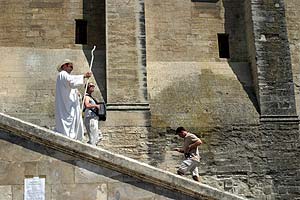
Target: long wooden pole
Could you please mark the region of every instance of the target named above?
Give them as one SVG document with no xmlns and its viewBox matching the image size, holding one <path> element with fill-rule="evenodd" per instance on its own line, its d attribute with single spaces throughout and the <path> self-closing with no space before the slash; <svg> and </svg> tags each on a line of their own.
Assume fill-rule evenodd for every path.
<svg viewBox="0 0 300 200">
<path fill-rule="evenodd" d="M 94 59 L 94 52 L 96 48 L 95 44 L 91 52 L 92 57 L 91 60 L 89 69 L 91 72 L 92 68 L 92 67 Z M 83 112 L 84 99 L 87 89 L 88 85 L 89 77 L 86 82 L 85 91 L 84 89 L 82 104 L 81 109 Z"/>
</svg>

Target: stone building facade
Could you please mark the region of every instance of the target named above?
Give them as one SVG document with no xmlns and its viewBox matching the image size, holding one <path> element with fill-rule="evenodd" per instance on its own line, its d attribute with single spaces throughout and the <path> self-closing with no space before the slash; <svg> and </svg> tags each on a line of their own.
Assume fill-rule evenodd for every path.
<svg viewBox="0 0 300 200">
<path fill-rule="evenodd" d="M 54 125 L 54 103 L 56 67 L 65 57 L 74 60 L 75 66 L 74 74 L 87 71 L 91 58 L 90 51 L 93 45 L 97 46 L 93 67 L 94 81 L 98 84 L 97 97 L 107 103 L 108 112 L 107 121 L 101 123 L 101 129 L 104 134 L 104 140 L 100 145 L 104 148 L 148 163 L 154 166 L 174 172 L 182 157 L 171 150 L 182 142 L 172 134 L 177 126 L 183 126 L 200 136 L 204 143 L 201 148 L 202 160 L 200 173 L 203 178 L 203 182 L 225 191 L 229 191 L 253 199 L 300 199 L 299 168 L 299 125 L 298 116 L 300 111 L 299 72 L 299 27 L 300 5 L 296 0 L 130 0 L 123 1 L 109 0 L 104 1 L 88 0 L 58 0 L 53 2 L 40 0 L 1 0 L 0 31 L 0 50 L 2 58 L 0 62 L 0 111 L 51 129 Z M 82 45 L 79 38 L 83 38 Z"/>
</svg>

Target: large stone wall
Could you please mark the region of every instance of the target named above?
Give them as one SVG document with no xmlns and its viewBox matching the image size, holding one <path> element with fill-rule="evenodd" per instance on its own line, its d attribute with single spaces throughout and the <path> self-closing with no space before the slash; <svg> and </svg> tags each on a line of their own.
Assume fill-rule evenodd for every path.
<svg viewBox="0 0 300 200">
<path fill-rule="evenodd" d="M 198 73 L 202 75 L 198 81 L 203 82 L 198 86 L 183 82 L 180 87 L 184 89 L 198 90 L 200 94 L 195 94 L 197 101 L 203 97 L 203 102 L 190 108 L 183 108 L 189 112 L 193 109 L 195 115 L 203 113 L 210 116 L 203 126 L 207 126 L 213 119 L 214 123 L 227 123 L 234 118 L 238 119 L 234 113 L 227 119 L 222 119 L 227 110 L 222 108 L 224 104 L 221 99 L 225 98 L 230 105 L 235 108 L 239 101 L 251 110 L 250 116 L 256 115 L 255 100 L 251 90 L 251 75 L 243 72 L 249 69 L 246 63 L 233 63 L 227 64 L 227 60 L 218 59 L 217 33 L 222 32 L 230 33 L 231 61 L 247 61 L 247 51 L 244 47 L 246 43 L 244 32 L 238 31 L 244 28 L 242 10 L 238 9 L 242 5 L 242 1 L 220 1 L 216 3 L 207 3 L 184 1 L 178 1 L 170 3 L 168 1 L 156 2 L 147 1 L 145 6 L 147 38 L 147 74 L 145 67 L 143 36 L 143 1 L 136 1 L 120 4 L 114 1 L 101 2 L 97 1 L 77 1 L 70 4 L 66 1 L 61 1 L 57 3 L 47 3 L 40 1 L 24 1 L 20 4 L 16 1 L 4 1 L 3 5 L 9 9 L 3 11 L 3 17 L 0 21 L 0 27 L 3 31 L 1 39 L 1 55 L 6 59 L 1 59 L 0 69 L 4 72 L 1 84 L 1 92 L 5 97 L 0 104 L 2 111 L 42 125 L 53 126 L 54 107 L 55 67 L 63 59 L 67 57 L 73 59 L 76 65 L 74 73 L 82 73 L 86 70 L 90 60 L 90 45 L 96 44 L 97 48 L 94 69 L 95 78 L 100 90 L 104 99 L 109 99 L 108 103 L 132 105 L 142 103 L 147 103 L 147 89 L 152 99 L 152 105 L 153 121 L 155 126 L 172 126 L 178 122 L 171 119 L 172 123 L 163 123 L 164 119 L 155 116 L 164 115 L 168 112 L 174 116 L 183 111 L 167 109 L 168 101 L 173 98 L 171 94 L 165 94 L 160 98 L 154 97 L 159 91 L 167 89 L 159 86 L 157 81 L 164 81 L 164 77 L 169 70 L 173 74 L 180 74 L 181 68 L 169 67 L 174 64 L 186 68 L 193 68 L 194 63 L 172 63 L 185 61 L 189 62 L 218 61 L 225 62 L 220 66 L 214 63 L 197 63 Z M 75 45 L 75 19 L 86 19 L 88 23 L 88 45 Z M 105 126 L 113 126 L 117 125 L 115 121 L 124 121 L 123 112 L 109 112 L 110 120 Z M 142 113 L 130 119 L 147 120 L 149 114 Z M 136 126 L 149 125 L 148 121 L 140 123 L 130 123 Z M 9 12 L 15 5 L 18 10 L 13 16 Z M 233 81 L 227 82 L 228 75 L 218 77 L 221 73 L 229 74 Z M 188 94 L 177 104 L 184 104 L 184 100 L 189 99 Z M 9 91 L 10 84 L 16 87 L 14 93 Z M 205 80 L 212 78 L 212 85 Z M 182 17 L 176 17 L 179 9 Z M 165 65 L 164 69 L 160 75 L 160 68 Z M 172 75 L 166 82 L 171 83 Z M 203 96 L 207 93 L 211 93 L 210 97 Z M 164 17 L 160 17 L 156 13 L 161 13 Z M 250 102 L 246 97 L 251 96 Z M 185 105 L 192 105 L 189 101 Z M 233 94 L 236 98 L 231 98 Z M 37 34 L 28 34 L 32 32 Z"/>
<path fill-rule="evenodd" d="M 128 1 L 125 3 L 120 1 L 108 0 L 106 3 L 106 28 L 107 40 L 107 69 L 106 73 L 107 89 L 107 102 L 108 108 L 107 121 L 102 124 L 109 130 L 115 130 L 116 127 L 121 127 L 125 126 L 134 128 L 151 126 L 149 120 L 150 116 L 148 99 L 147 80 L 145 45 L 144 0 L 138 0 Z"/>
<path fill-rule="evenodd" d="M 102 17 L 105 9 L 104 4 L 96 1 L 90 1 L 76 0 L 71 3 L 66 0 L 62 0 L 54 2 L 37 1 L 23 0 L 25 1 L 11 0 L 5 0 L 1 2 L 1 16 L 0 25 L 1 29 L 0 46 L 17 47 L 21 46 L 52 49 L 59 49 L 81 47 L 81 45 L 75 45 L 75 19 L 86 19 L 90 25 L 89 32 L 89 41 L 93 44 L 97 43 L 99 46 L 105 44 L 104 31 L 95 32 L 95 30 L 100 28 L 93 28 L 91 25 L 100 25 L 106 19 Z M 91 11 L 91 7 L 99 9 L 93 9 L 96 11 Z"/>
<path fill-rule="evenodd" d="M 147 60 L 151 62 L 155 61 L 174 62 L 185 61 L 208 62 L 220 61 L 219 57 L 217 33 L 225 33 L 229 34 L 230 49 L 231 61 L 235 61 L 243 62 L 247 61 L 247 55 L 246 40 L 243 9 L 239 9 L 243 6 L 243 0 L 231 1 L 219 1 L 216 3 L 194 2 L 189 0 L 169 0 L 159 1 L 151 0 L 145 2 L 147 41 Z"/>
<path fill-rule="evenodd" d="M 81 160 L 52 149 L 30 142 L 18 137 L 12 136 L 1 129 L 0 136 L 1 151 L 0 174 L 0 200 L 22 200 L 24 196 L 24 179 L 37 176 L 44 177 L 46 181 L 46 200 L 72 200 L 76 199 L 81 200 L 128 199 L 175 199 L 194 199 L 194 198 L 178 193 L 171 192 L 160 187 L 149 184 L 129 176 L 104 167 L 99 166 L 89 162 Z M 207 198 L 198 198 L 202 200 Z"/>
<path fill-rule="evenodd" d="M 297 113 L 299 116 L 300 108 L 300 37 L 299 28 L 300 24 L 298 18 L 299 20 L 300 12 L 300 2 L 296 0 L 285 0 L 286 18 L 287 27 L 289 44 L 291 52 L 291 58 L 293 73 L 293 78 L 295 89 L 296 100 L 297 108 Z"/>
<path fill-rule="evenodd" d="M 299 138 L 299 129 L 298 124 L 273 124 L 262 124 L 258 126 L 254 125 L 234 125 L 216 129 L 213 134 L 200 133 L 204 141 L 204 145 L 201 148 L 203 160 L 201 167 L 200 173 L 207 178 L 207 182 L 214 186 L 222 188 L 226 191 L 230 191 L 236 193 L 241 193 L 250 199 L 298 199 L 300 186 L 298 182 L 299 178 L 298 169 L 299 161 L 298 157 L 300 153 L 298 147 L 300 143 Z"/>
<path fill-rule="evenodd" d="M 38 48 L 18 47 L 0 47 L 1 56 L 0 65 L 1 75 L 0 73 L 1 81 L 0 87 L 1 89 L 1 101 L 0 107 L 1 111 L 37 124 L 44 126 L 52 127 L 54 124 L 54 108 L 55 84 L 57 73 L 56 66 L 66 58 L 72 59 L 74 62 L 74 70 L 73 74 L 79 74 L 83 72 L 83 70 L 88 68 L 88 64 L 84 54 L 81 50 L 60 49 L 52 50 Z"/>
<path fill-rule="evenodd" d="M 82 200 L 109 199 L 180 199 L 217 200 L 246 200 L 242 196 L 238 196 L 185 178 L 181 176 L 154 167 L 127 157 L 113 153 L 101 148 L 96 148 L 91 145 L 87 145 L 59 134 L 52 131 L 7 115 L 0 113 L 0 152 L 1 156 L 0 167 L 0 200 L 19 200 L 23 199 L 23 194 L 25 190 L 24 179 L 37 176 L 45 178 L 46 182 L 46 199 L 78 199 Z"/>
<path fill-rule="evenodd" d="M 71 5 L 68 1 L 45 2 L 43 1 L 1 1 L 1 8 L 0 28 L 1 32 L 0 41 L 0 48 L 1 56 L 0 65 L 1 75 L 0 88 L 2 97 L 0 101 L 0 110 L 7 113 L 43 126 L 54 127 L 54 106 L 55 84 L 57 72 L 56 69 L 57 65 L 67 58 L 74 62 L 74 70 L 73 74 L 78 74 L 88 71 L 88 67 L 91 59 L 91 55 L 90 51 L 93 45 L 97 46 L 93 68 L 94 76 L 93 81 L 97 82 L 100 90 L 96 92 L 100 100 L 106 95 L 106 73 L 105 64 L 106 60 L 105 51 L 105 5 L 103 1 L 73 1 Z M 88 30 L 88 40 L 86 45 L 75 44 L 75 19 L 82 19 L 87 20 Z"/>
<path fill-rule="evenodd" d="M 126 3 L 112 0 L 108 0 L 106 5 L 107 11 L 107 56 L 108 54 L 107 63 L 107 81 L 108 85 L 107 94 L 108 103 L 121 104 L 126 104 L 147 103 L 147 76 L 143 62 L 143 56 L 144 54 L 142 50 L 141 38 L 144 33 L 142 32 L 144 24 L 141 24 L 140 19 L 143 15 L 143 1 L 138 0 L 128 1 Z"/>
<path fill-rule="evenodd" d="M 275 123 L 266 123 L 264 124 L 236 124 L 220 126 L 210 130 L 200 129 L 197 127 L 187 127 L 191 132 L 195 133 L 202 139 L 203 143 L 199 148 L 202 159 L 199 169 L 202 182 L 218 189 L 247 197 L 249 199 L 297 199 L 300 190 L 298 167 L 300 163 L 298 158 L 300 153 L 299 148 L 299 126 L 297 123 L 293 124 Z M 142 129 L 122 128 L 126 130 L 114 130 L 110 132 L 105 129 L 104 139 L 100 145 L 105 149 L 131 157 L 168 171 L 175 173 L 182 159 L 182 155 L 172 149 L 181 145 L 183 141 L 174 135 L 175 129 L 154 128 Z M 126 142 L 126 146 L 119 140 L 120 136 Z"/>
<path fill-rule="evenodd" d="M 96 1 L 61 1 L 57 3 L 47 3 L 43 1 L 13 1 L 1 1 L 0 34 L 0 78 L 0 110 L 40 125 L 53 126 L 54 93 L 57 63 L 67 57 L 73 59 L 76 65 L 74 73 L 83 73 L 89 64 L 91 44 L 97 44 L 95 64 L 95 79 L 105 99 L 114 106 L 108 113 L 108 120 L 100 125 L 105 138 L 99 145 L 105 148 L 168 170 L 174 172 L 182 159 L 180 155 L 172 151 L 173 147 L 180 145 L 182 141 L 174 136 L 174 127 L 184 126 L 201 137 L 204 143 L 201 147 L 202 160 L 200 173 L 204 182 L 222 190 L 244 195 L 251 199 L 297 199 L 299 195 L 299 158 L 299 135 L 298 124 L 259 124 L 259 101 L 254 94 L 254 89 L 264 95 L 268 103 L 275 101 L 278 105 L 288 98 L 289 107 L 279 110 L 279 114 L 294 114 L 293 95 L 286 94 L 287 85 L 292 85 L 288 63 L 282 69 L 274 57 L 270 60 L 265 60 L 264 48 L 259 55 L 258 65 L 268 61 L 278 68 L 257 68 L 257 47 L 255 42 L 264 42 L 255 33 L 257 27 L 253 20 L 271 20 L 273 18 L 253 16 L 256 12 L 252 1 L 232 0 L 220 0 L 215 3 L 207 3 L 184 0 L 145 1 L 146 43 L 147 62 L 145 63 L 145 52 L 143 40 L 143 0 L 121 2 L 112 0 L 104 2 Z M 295 85 L 296 97 L 299 104 L 298 79 L 298 35 L 297 30 L 298 2 L 286 0 L 287 22 L 292 58 L 292 68 Z M 74 44 L 74 35 L 75 21 L 78 17 L 92 22 L 89 45 L 85 46 Z M 267 74 L 270 70 L 274 76 L 267 76 L 272 82 L 283 75 L 287 75 L 275 96 L 259 91 L 259 81 L 263 81 L 262 70 Z M 229 33 L 231 59 L 220 59 L 218 54 L 217 33 Z M 74 160 L 75 166 L 54 159 L 62 169 L 67 168 L 75 180 L 81 180 L 74 173 L 84 173 Z M 0 188 L 7 194 L 18 196 L 22 188 L 21 184 L 9 184 Z M 44 163 L 29 159 L 29 164 L 43 168 L 53 159 L 46 157 Z M 287 51 L 287 42 L 277 48 L 271 43 L 266 49 Z M 269 11 L 278 6 L 283 9 L 281 0 L 279 5 L 270 1 L 264 1 L 268 6 Z M 100 182 L 82 183 L 85 188 L 91 187 L 97 190 Z M 77 190 L 76 182 L 67 182 L 66 190 Z M 12 145 L 3 141 L 4 153 Z M 151 116 L 146 107 L 149 99 L 151 110 Z M 50 186 L 55 191 L 62 192 L 61 188 Z M 49 173 L 61 173 L 58 171 L 49 169 Z M 60 198 L 57 193 L 53 193 L 54 197 Z M 276 33 L 267 37 L 277 37 Z M 107 193 L 110 198 L 115 194 Z M 21 172 L 29 169 L 24 167 Z M 156 197 L 151 192 L 150 197 Z"/>
<path fill-rule="evenodd" d="M 218 189 L 247 197 L 249 199 L 298 199 L 300 190 L 299 179 L 299 171 L 298 167 L 300 163 L 298 158 L 300 153 L 299 148 L 300 142 L 298 124 L 269 123 L 260 125 L 248 124 L 239 124 L 225 125 L 208 130 L 192 127 L 186 127 L 191 131 L 195 133 L 202 139 L 203 143 L 199 148 L 201 157 L 202 157 L 199 172 L 201 176 L 202 183 L 209 185 Z M 122 154 L 147 163 L 156 167 L 175 173 L 182 159 L 182 155 L 172 149 L 182 145 L 182 139 L 174 135 L 175 129 L 152 128 L 150 129 L 140 129 L 124 128 L 125 130 L 105 131 L 104 137 L 104 141 L 100 143 L 100 146 L 111 151 Z M 121 145 L 118 138 L 122 137 L 124 142 L 125 140 L 126 145 Z"/>
<path fill-rule="evenodd" d="M 237 51 L 248 58 L 240 59 L 251 63 L 252 69 L 245 63 L 211 62 L 217 60 L 211 48 L 207 48 L 203 45 L 198 49 L 193 49 L 193 54 L 186 53 L 184 48 L 189 43 L 184 40 L 188 36 L 193 18 L 188 19 L 191 2 L 177 2 L 173 4 L 165 2 L 153 2 L 146 12 L 155 21 L 147 23 L 148 65 L 149 96 L 152 114 L 152 125 L 163 127 L 181 125 L 198 134 L 203 139 L 204 143 L 200 148 L 203 156 L 200 173 L 206 183 L 219 187 L 225 190 L 243 194 L 250 198 L 257 199 L 296 199 L 299 195 L 297 191 L 299 187 L 296 167 L 300 163 L 296 158 L 298 154 L 299 136 L 298 124 L 258 124 L 260 110 L 257 104 L 260 100 L 263 104 L 263 114 L 274 114 L 295 116 L 295 110 L 293 93 L 290 86 L 291 80 L 291 73 L 284 21 L 276 20 L 284 15 L 282 2 L 275 3 L 267 2 L 249 1 L 244 5 L 241 1 L 219 2 L 215 5 L 197 2 L 199 11 L 202 6 L 211 6 L 215 8 L 224 4 L 226 19 L 219 19 L 215 16 L 216 21 L 205 21 L 213 28 L 208 35 L 217 30 L 213 25 L 218 24 L 220 29 L 223 20 L 231 32 L 238 30 L 240 38 L 247 37 L 247 47 L 242 51 Z M 148 162 L 169 170 L 175 171 L 176 162 L 171 158 L 179 157 L 171 150 L 180 142 L 166 130 L 153 130 L 150 140 Z M 273 42 L 281 48 L 264 44 L 267 40 L 274 41 L 268 37 L 265 41 L 259 39 L 264 30 L 271 35 L 278 33 L 283 40 Z M 275 78 L 280 84 L 273 88 L 274 94 L 263 90 L 263 81 L 271 82 Z M 239 17 L 233 10 L 231 18 L 226 15 L 226 9 L 233 5 L 242 7 L 239 12 L 245 12 Z M 256 99 L 253 93 L 255 87 L 261 90 L 262 99 Z M 181 32 L 184 36 L 180 37 L 172 33 L 175 28 L 182 28 Z M 204 40 L 209 41 L 205 33 L 199 30 L 197 34 Z M 199 15 L 197 20 L 211 19 L 211 15 Z M 280 59 L 275 60 L 264 51 L 273 52 Z M 245 25 L 233 25 L 235 20 L 239 23 L 239 19 L 243 21 Z M 182 17 L 177 20 L 174 10 Z M 154 11 L 158 9 L 162 10 L 158 16 Z M 192 45 L 197 45 L 197 39 L 193 39 Z M 279 102 L 291 105 L 285 108 Z M 198 60 L 193 59 L 195 54 L 199 54 Z M 245 30 L 246 36 L 242 35 L 241 30 Z M 281 163 L 276 160 L 284 160 L 285 164 Z M 208 8 L 200 13 L 209 12 Z M 194 62 L 207 60 L 210 62 Z M 296 14 L 290 14 L 296 19 Z M 179 24 L 184 19 L 186 23 Z M 269 24 L 264 28 L 263 23 Z M 286 152 L 287 156 L 281 153 Z M 178 53 L 178 49 L 183 51 Z"/>
<path fill-rule="evenodd" d="M 101 124 L 108 134 L 117 129 L 113 127 L 129 126 L 136 129 L 149 126 L 149 107 L 147 103 L 147 82 L 145 68 L 145 48 L 143 1 L 131 1 L 126 4 L 115 1 L 78 1 L 59 1 L 55 3 L 40 1 L 1 1 L 3 10 L 0 20 L 0 53 L 1 57 L 0 64 L 0 91 L 2 97 L 0 101 L 0 111 L 42 126 L 54 128 L 54 108 L 55 84 L 57 72 L 56 67 L 63 59 L 68 58 L 74 61 L 74 70 L 72 74 L 79 74 L 87 71 L 91 60 L 90 50 L 96 45 L 95 57 L 92 70 L 95 76 L 92 81 L 97 82 L 98 88 L 94 95 L 99 99 L 110 100 L 106 103 L 126 104 L 125 109 L 118 107 L 108 111 L 107 121 Z M 75 44 L 75 19 L 87 19 L 88 31 L 87 45 Z M 129 106 L 133 106 L 134 111 L 127 111 L 133 108 Z M 122 129 L 123 134 L 128 133 Z M 142 110 L 139 103 L 146 103 L 141 105 Z M 126 141 L 123 147 L 126 148 Z M 107 51 L 109 56 L 105 56 Z"/>
<path fill-rule="evenodd" d="M 258 118 L 258 112 L 256 108 L 256 101 L 252 87 L 251 74 L 248 63 L 207 62 L 148 62 L 148 72 L 149 76 L 148 80 L 149 96 L 151 109 L 152 123 L 153 127 L 175 127 L 179 125 L 190 127 L 201 127 L 202 130 L 220 125 L 235 123 L 256 123 Z"/>
<path fill-rule="evenodd" d="M 214 3 L 186 1 L 166 1 L 147 1 L 145 5 L 147 42 L 147 57 L 148 89 L 153 127 L 174 127 L 178 125 L 206 128 L 224 124 L 237 123 L 256 123 L 258 116 L 257 101 L 254 94 L 252 79 L 248 57 L 245 26 L 244 21 L 243 1 L 218 1 Z M 229 34 L 230 59 L 223 59 L 219 58 L 217 33 L 225 33 Z"/>
<path fill-rule="evenodd" d="M 256 65 L 256 51 L 254 39 L 254 30 L 252 16 L 251 2 L 249 1 L 244 1 L 244 11 L 246 31 L 247 44 L 248 54 L 248 59 L 251 65 L 251 72 L 252 76 L 253 86 L 256 96 L 258 96 L 258 72 Z"/>
<path fill-rule="evenodd" d="M 294 89 L 291 60 L 287 29 L 285 18 L 285 6 L 284 1 L 276 1 L 276 3 L 270 2 L 264 2 L 250 1 L 247 8 L 251 10 L 252 16 L 249 26 L 253 26 L 253 41 L 248 42 L 254 42 L 255 50 L 255 63 L 253 71 L 257 71 L 257 93 L 261 117 L 262 120 L 297 120 Z"/>
</svg>

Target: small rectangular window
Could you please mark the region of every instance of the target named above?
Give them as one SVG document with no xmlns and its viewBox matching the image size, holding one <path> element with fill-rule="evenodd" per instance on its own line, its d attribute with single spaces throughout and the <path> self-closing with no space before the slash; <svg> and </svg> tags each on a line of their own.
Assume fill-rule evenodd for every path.
<svg viewBox="0 0 300 200">
<path fill-rule="evenodd" d="M 78 44 L 87 44 L 87 21 L 82 19 L 78 19 L 74 20 L 76 21 L 76 28 L 75 43 Z"/>
<path fill-rule="evenodd" d="M 219 53 L 219 57 L 222 58 L 230 58 L 229 45 L 229 35 L 224 33 L 218 33 L 218 39 Z"/>
</svg>

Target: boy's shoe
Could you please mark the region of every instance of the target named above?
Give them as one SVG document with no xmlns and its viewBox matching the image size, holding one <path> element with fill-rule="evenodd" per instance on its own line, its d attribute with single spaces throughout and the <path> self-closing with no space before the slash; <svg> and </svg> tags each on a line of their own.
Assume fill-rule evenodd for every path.
<svg viewBox="0 0 300 200">
<path fill-rule="evenodd" d="M 196 182 L 200 182 L 200 178 L 197 176 L 192 176 L 193 180 L 198 181 Z"/>
</svg>

